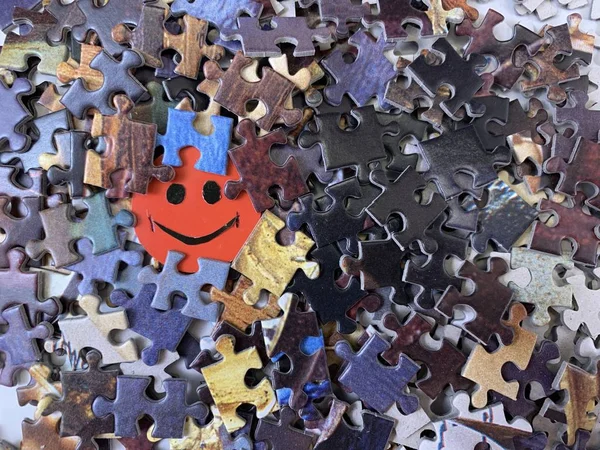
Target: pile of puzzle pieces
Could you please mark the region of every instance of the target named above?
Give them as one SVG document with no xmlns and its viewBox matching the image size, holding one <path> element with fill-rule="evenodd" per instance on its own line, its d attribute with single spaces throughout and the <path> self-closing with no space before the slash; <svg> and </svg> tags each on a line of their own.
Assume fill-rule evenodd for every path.
<svg viewBox="0 0 600 450">
<path fill-rule="evenodd" d="M 599 449 L 600 337 L 600 142 L 600 67 L 594 66 L 595 36 L 581 29 L 582 14 L 571 12 L 564 25 L 514 26 L 510 39 L 498 40 L 493 32 L 505 19 L 500 12 L 461 0 L 378 0 L 371 3 L 346 0 L 2 0 L 0 26 L 6 35 L 0 54 L 0 385 L 14 387 L 19 405 L 33 405 L 34 417 L 23 420 L 21 450 L 163 449 L 476 450 Z M 521 14 L 586 6 L 586 0 L 505 1 Z M 16 414 L 0 405 L 0 438 L 6 431 L 1 417 Z M 600 16 L 596 1 L 584 14 Z"/>
</svg>

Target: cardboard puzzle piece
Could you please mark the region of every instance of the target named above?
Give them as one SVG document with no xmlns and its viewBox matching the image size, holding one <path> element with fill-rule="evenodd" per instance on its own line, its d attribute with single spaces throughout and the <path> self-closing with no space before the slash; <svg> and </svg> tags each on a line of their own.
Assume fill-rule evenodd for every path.
<svg viewBox="0 0 600 450">
<path fill-rule="evenodd" d="M 146 194 L 151 179 L 155 178 L 162 182 L 166 182 L 174 178 L 174 169 L 165 165 L 156 166 L 153 164 L 155 147 L 156 125 L 131 120 L 130 114 L 134 106 L 133 102 L 124 95 L 115 95 L 113 102 L 117 109 L 117 115 L 108 115 L 94 114 L 91 133 L 92 137 L 104 137 L 106 144 L 106 150 L 101 154 L 88 150 L 85 166 L 85 183 L 107 189 L 107 197 L 124 197 L 132 193 Z M 115 184 L 114 172 L 121 172 L 121 180 L 125 181 L 124 185 Z"/>
<path fill-rule="evenodd" d="M 276 403 L 276 396 L 268 379 L 264 379 L 253 388 L 248 387 L 244 379 L 249 369 L 261 369 L 263 365 L 254 346 L 237 353 L 234 350 L 234 338 L 226 335 L 219 338 L 216 343 L 216 350 L 222 355 L 223 359 L 202 369 L 202 373 L 227 430 L 230 433 L 240 429 L 245 425 L 245 420 L 237 414 L 236 409 L 241 403 L 248 403 L 256 406 L 256 414 L 259 419 L 269 415 Z"/>
<path fill-rule="evenodd" d="M 238 51 L 227 70 L 223 71 L 215 61 L 209 61 L 204 65 L 203 69 L 206 80 L 200 83 L 198 90 L 208 94 L 212 94 L 213 80 L 218 82 L 218 87 L 213 96 L 214 100 L 230 111 L 239 116 L 247 115 L 246 103 L 250 100 L 259 100 L 266 109 L 265 115 L 256 120 L 257 125 L 263 130 L 270 130 L 277 121 L 281 120 L 288 126 L 293 126 L 302 120 L 302 112 L 298 109 L 289 109 L 287 102 L 294 88 L 294 84 L 268 67 L 263 68 L 262 77 L 259 82 L 248 82 L 242 76 L 242 70 L 252 63 L 252 59 L 246 57 Z"/>
<path fill-rule="evenodd" d="M 29 322 L 24 305 L 19 305 L 4 310 L 1 314 L 4 322 L 8 324 L 8 329 L 4 334 L 0 335 L 0 352 L 4 354 L 4 360 L 3 367 L 0 372 L 0 384 L 6 386 L 14 386 L 16 379 L 16 375 L 21 369 L 26 369 L 33 363 L 40 360 L 42 355 L 35 339 L 47 339 L 52 333 L 53 328 L 51 324 L 47 322 L 41 322 L 32 327 Z"/>
<path fill-rule="evenodd" d="M 536 341 L 536 335 L 520 327 L 521 321 L 528 315 L 523 305 L 517 303 L 511 307 L 508 320 L 502 322 L 506 326 L 512 328 L 514 335 L 511 345 L 505 345 L 490 354 L 479 344 L 471 353 L 463 371 L 463 376 L 473 381 L 478 385 L 472 396 L 472 403 L 477 408 L 483 408 L 487 403 L 488 391 L 493 390 L 516 401 L 519 386 L 517 382 L 506 382 L 502 375 L 502 366 L 509 361 L 522 370 L 526 368 L 534 350 Z"/>
<path fill-rule="evenodd" d="M 85 316 L 69 316 L 57 322 L 65 341 L 73 350 L 78 352 L 87 347 L 95 348 L 102 353 L 102 360 L 104 365 L 135 361 L 139 358 L 137 348 L 133 339 L 120 344 L 115 343 L 110 336 L 111 330 L 126 330 L 129 326 L 126 312 L 122 310 L 108 313 L 103 313 L 99 310 L 101 299 L 97 296 L 91 294 L 80 297 L 79 306 L 86 312 Z M 45 348 L 49 349 L 52 347 L 51 342 L 46 342 Z"/>
<path fill-rule="evenodd" d="M 396 366 L 388 367 L 381 364 L 378 360 L 378 355 L 389 349 L 389 344 L 378 335 L 374 333 L 358 352 L 354 353 L 349 344 L 345 341 L 338 342 L 335 347 L 336 354 L 345 360 L 348 364 L 338 378 L 342 386 L 356 394 L 371 407 L 380 412 L 385 412 L 395 403 L 399 403 L 401 412 L 408 414 L 416 411 L 419 405 L 418 399 L 404 392 L 405 387 L 419 370 L 419 366 L 405 356 L 401 356 Z M 369 377 L 365 377 L 364 373 L 370 373 Z"/>
<path fill-rule="evenodd" d="M 145 284 L 154 284 L 157 288 L 151 306 L 162 311 L 172 309 L 172 300 L 175 295 L 184 295 L 188 300 L 185 307 L 181 310 L 182 314 L 198 319 L 216 322 L 218 315 L 218 305 L 214 303 L 206 305 L 201 297 L 200 292 L 204 286 L 210 285 L 217 289 L 224 289 L 229 271 L 229 263 L 202 258 L 197 259 L 199 270 L 194 274 L 183 274 L 177 268 L 178 264 L 186 256 L 182 253 L 171 250 L 167 255 L 164 266 L 160 272 L 156 271 L 152 266 L 146 266 L 138 276 L 138 280 Z"/>
<path fill-rule="evenodd" d="M 68 204 L 62 204 L 53 208 L 46 209 L 40 212 L 40 216 L 46 236 L 44 240 L 30 240 L 26 246 L 27 255 L 36 260 L 40 258 L 46 253 L 50 253 L 53 259 L 55 267 L 62 267 L 79 261 L 80 256 L 73 251 L 73 245 L 78 239 L 87 238 L 93 243 L 93 254 L 100 254 L 119 247 L 119 240 L 117 234 L 117 226 L 131 227 L 135 219 L 132 213 L 126 210 L 121 210 L 114 217 L 110 210 L 110 205 L 102 193 L 98 193 L 90 197 L 86 197 L 83 201 L 88 207 L 88 212 L 84 219 L 73 218 L 72 206 Z"/>
<path fill-rule="evenodd" d="M 260 292 L 263 289 L 278 297 L 282 294 L 297 270 L 302 270 L 311 280 L 319 276 L 319 267 L 317 263 L 308 261 L 306 257 L 314 242 L 304 234 L 300 232 L 295 233 L 296 240 L 292 245 L 282 246 L 276 240 L 277 233 L 285 227 L 285 223 L 269 211 L 265 211 L 244 245 L 232 263 L 231 267 L 246 276 L 252 281 L 252 285 L 244 292 L 243 297 L 247 303 L 254 304 L 258 301 Z"/>
</svg>

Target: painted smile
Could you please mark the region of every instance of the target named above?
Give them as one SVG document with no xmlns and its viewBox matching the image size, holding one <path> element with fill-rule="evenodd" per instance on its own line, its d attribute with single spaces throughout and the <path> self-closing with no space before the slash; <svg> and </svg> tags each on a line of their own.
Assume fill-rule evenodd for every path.
<svg viewBox="0 0 600 450">
<path fill-rule="evenodd" d="M 224 225 L 215 231 L 205 236 L 193 237 L 182 234 L 171 229 L 153 220 L 151 216 L 148 216 L 151 226 L 153 232 L 155 225 L 167 234 L 187 245 L 198 245 L 206 243 L 216 238 L 235 225 L 235 226 L 239 226 L 239 214 L 235 214 L 237 215 Z"/>
</svg>

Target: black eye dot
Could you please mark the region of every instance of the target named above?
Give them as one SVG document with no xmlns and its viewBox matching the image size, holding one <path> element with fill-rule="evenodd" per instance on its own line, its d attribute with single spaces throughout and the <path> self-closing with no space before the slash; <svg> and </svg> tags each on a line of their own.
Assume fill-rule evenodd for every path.
<svg viewBox="0 0 600 450">
<path fill-rule="evenodd" d="M 185 187 L 180 184 L 172 184 L 168 189 L 166 195 L 168 202 L 172 204 L 180 204 L 184 200 L 185 196 Z"/>
<path fill-rule="evenodd" d="M 216 182 L 209 180 L 204 184 L 203 191 L 203 197 L 205 201 L 209 204 L 214 204 L 218 202 L 221 198 L 221 193 L 220 186 Z"/>
</svg>

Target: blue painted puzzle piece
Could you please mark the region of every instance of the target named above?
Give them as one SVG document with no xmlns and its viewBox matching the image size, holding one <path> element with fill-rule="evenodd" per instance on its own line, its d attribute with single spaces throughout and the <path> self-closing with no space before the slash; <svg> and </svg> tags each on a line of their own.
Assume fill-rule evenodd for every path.
<svg viewBox="0 0 600 450">
<path fill-rule="evenodd" d="M 163 164 L 178 167 L 182 167 L 182 162 L 179 156 L 180 149 L 189 146 L 197 148 L 200 152 L 200 157 L 194 165 L 195 169 L 222 175 L 226 175 L 227 163 L 227 154 L 230 142 L 233 125 L 233 119 L 214 115 L 210 117 L 214 128 L 213 134 L 207 136 L 200 133 L 194 128 L 193 123 L 196 116 L 196 112 L 169 108 L 168 114 L 167 131 L 165 135 L 157 134 L 157 145 L 164 147 Z"/>
</svg>

